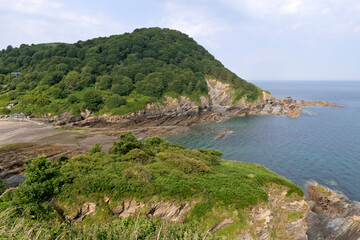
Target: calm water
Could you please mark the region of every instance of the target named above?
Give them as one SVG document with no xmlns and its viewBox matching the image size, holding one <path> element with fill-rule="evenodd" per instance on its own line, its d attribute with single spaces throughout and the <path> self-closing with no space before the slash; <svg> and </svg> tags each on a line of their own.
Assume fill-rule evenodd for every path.
<svg viewBox="0 0 360 240">
<path fill-rule="evenodd" d="M 313 181 L 340 191 L 347 195 L 350 199 L 360 201 L 360 81 L 261 81 L 253 82 L 264 89 L 269 90 L 276 98 L 291 96 L 298 100 L 319 100 L 330 101 L 335 104 L 343 105 L 343 108 L 315 107 L 309 107 L 303 108 L 304 113 L 298 118 L 292 119 L 282 116 L 259 116 L 233 117 L 219 122 L 193 126 L 190 132 L 168 138 L 171 142 L 181 144 L 190 148 L 212 148 L 224 152 L 224 159 L 257 163 L 263 165 L 294 182 L 305 189 L 308 182 Z M 216 138 L 224 130 L 235 131 L 226 138 Z M 309 109 L 312 113 L 306 112 Z"/>
</svg>

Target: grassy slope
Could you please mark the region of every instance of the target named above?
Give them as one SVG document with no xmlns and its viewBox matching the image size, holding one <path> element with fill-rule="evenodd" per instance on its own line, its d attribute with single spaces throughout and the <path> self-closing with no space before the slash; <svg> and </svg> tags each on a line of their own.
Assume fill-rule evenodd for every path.
<svg viewBox="0 0 360 240">
<path fill-rule="evenodd" d="M 50 199 L 56 199 L 65 211 L 65 215 L 70 215 L 77 211 L 85 201 L 93 201 L 98 203 L 98 210 L 96 216 L 87 218 L 81 223 L 72 228 L 75 234 L 88 234 L 80 229 L 92 226 L 99 227 L 105 223 L 110 224 L 102 226 L 103 231 L 118 230 L 124 228 L 124 224 L 129 224 L 135 228 L 135 215 L 128 220 L 117 220 L 109 209 L 120 203 L 122 199 L 135 198 L 139 201 L 146 203 L 164 200 L 173 200 L 179 203 L 189 202 L 194 207 L 187 215 L 184 225 L 180 225 L 186 230 L 176 230 L 179 234 L 188 231 L 201 235 L 226 217 L 234 218 L 237 225 L 223 229 L 220 233 L 226 236 L 232 236 L 246 226 L 244 210 L 261 202 L 267 202 L 267 192 L 263 189 L 266 184 L 273 183 L 289 188 L 288 196 L 304 196 L 301 188 L 291 182 L 260 165 L 242 162 L 223 161 L 219 159 L 220 153 L 213 150 L 188 150 L 180 146 L 172 145 L 165 141 L 154 138 L 149 138 L 143 143 L 126 134 L 115 146 L 110 154 L 99 152 L 89 155 L 80 155 L 62 163 L 55 178 L 47 180 L 57 182 L 56 190 L 43 201 L 37 198 L 27 202 L 22 202 L 17 198 L 23 194 L 31 194 L 32 188 L 37 182 L 26 182 L 13 192 L 12 198 L 8 194 L 1 198 L 1 205 L 2 211 L 14 211 L 18 209 L 23 215 L 12 215 L 17 219 L 32 226 L 37 223 L 45 223 L 41 231 L 57 235 L 62 234 L 65 230 L 70 231 L 69 227 L 62 223 L 51 208 L 47 210 Z M 155 234 L 163 225 L 171 228 L 175 226 L 165 224 L 158 220 L 145 220 L 141 214 L 140 218 L 144 225 L 153 225 L 153 230 L 149 230 L 148 235 Z M 0 218 L 3 232 L 0 231 L 0 237 L 5 231 L 10 231 L 13 226 L 8 222 L 10 214 L 3 214 Z M 104 203 L 104 196 L 112 198 L 110 206 Z M 127 232 L 123 229 L 122 234 L 135 234 L 131 231 Z M 28 212 L 27 208 L 34 209 L 34 200 L 36 203 L 35 210 Z M 37 220 L 29 222 L 29 217 Z M 133 147 L 142 148 L 130 151 Z M 19 229 L 25 229 L 22 224 Z"/>
</svg>

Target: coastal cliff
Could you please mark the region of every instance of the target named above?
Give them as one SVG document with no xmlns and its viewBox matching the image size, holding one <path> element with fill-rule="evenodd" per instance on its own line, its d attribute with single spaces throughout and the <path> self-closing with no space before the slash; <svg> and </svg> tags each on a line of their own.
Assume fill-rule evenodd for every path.
<svg viewBox="0 0 360 240">
<path fill-rule="evenodd" d="M 234 93 L 229 84 L 212 79 L 205 79 L 208 86 L 208 96 L 200 96 L 199 101 L 195 101 L 185 96 L 181 96 L 177 98 L 167 96 L 161 101 L 148 103 L 145 108 L 124 116 L 106 114 L 99 116 L 94 116 L 88 111 L 80 114 L 82 116 L 73 116 L 68 112 L 52 118 L 49 122 L 59 125 L 65 125 L 82 127 L 87 126 L 91 126 L 102 127 L 111 125 L 115 125 L 119 127 L 140 126 L 146 127 L 163 126 L 189 126 L 195 124 L 221 120 L 225 117 L 230 116 L 261 115 L 284 115 L 288 117 L 295 118 L 300 116 L 302 112 L 301 107 L 306 106 L 314 106 L 316 105 L 334 107 L 341 107 L 325 101 L 296 101 L 290 97 L 277 99 L 268 92 L 261 90 L 261 96 L 254 101 L 250 101 L 245 97 L 236 101 Z"/>
<path fill-rule="evenodd" d="M 360 202 L 351 201 L 343 195 L 335 192 L 330 189 L 320 185 L 315 184 L 308 186 L 309 202 L 310 210 L 306 218 L 309 227 L 308 228 L 307 233 L 309 240 L 356 240 L 360 239 Z"/>
</svg>

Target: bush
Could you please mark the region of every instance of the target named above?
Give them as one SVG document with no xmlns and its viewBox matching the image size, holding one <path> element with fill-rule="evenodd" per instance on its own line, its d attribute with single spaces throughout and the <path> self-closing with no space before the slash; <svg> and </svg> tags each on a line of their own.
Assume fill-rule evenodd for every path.
<svg viewBox="0 0 360 240">
<path fill-rule="evenodd" d="M 144 164 L 151 163 L 151 156 L 143 151 L 143 150 L 135 148 L 130 151 L 124 156 L 124 160 L 133 162 L 138 163 Z"/>
<path fill-rule="evenodd" d="M 103 102 L 101 95 L 98 91 L 92 89 L 90 90 L 89 90 L 84 93 L 83 100 L 85 102 L 85 106 L 88 110 L 95 111 L 99 110 L 100 107 Z"/>
<path fill-rule="evenodd" d="M 60 187 L 61 185 L 59 165 L 58 164 L 54 164 L 47 160 L 45 155 L 41 155 L 37 158 L 31 158 L 27 160 L 27 164 L 25 167 L 25 179 L 24 183 L 19 186 L 15 193 L 14 203 L 20 207 L 24 207 L 24 205 L 29 204 L 40 204 L 49 200 L 60 191 Z"/>
<path fill-rule="evenodd" d="M 116 94 L 112 96 L 107 99 L 105 103 L 108 108 L 111 109 L 117 108 L 123 105 L 126 105 L 126 99 L 127 98 L 123 97 L 120 96 Z"/>
<path fill-rule="evenodd" d="M 154 137 L 148 137 L 145 139 L 145 143 L 144 144 L 146 148 L 151 148 L 149 149 L 157 147 L 165 143 L 170 144 L 167 141 L 157 136 L 152 136 Z"/>
<path fill-rule="evenodd" d="M 220 161 L 221 156 L 222 158 L 223 153 L 219 151 L 211 149 L 203 149 L 201 148 L 197 150 L 208 157 L 205 159 L 208 163 L 210 165 L 218 165 Z"/>
<path fill-rule="evenodd" d="M 11 111 L 9 109 L 5 108 L 1 108 L 0 110 L 0 114 L 6 115 L 10 114 Z"/>
<path fill-rule="evenodd" d="M 119 137 L 119 141 L 115 142 L 114 143 L 113 147 L 109 150 L 109 153 L 116 154 L 125 154 L 129 152 L 131 150 L 137 148 L 141 149 L 143 146 L 142 142 L 138 141 L 132 134 L 131 132 L 126 132 L 128 133 L 121 134 Z"/>
<path fill-rule="evenodd" d="M 158 160 L 163 161 L 171 165 L 172 166 L 177 168 L 183 172 L 188 174 L 197 173 L 206 173 L 211 172 L 210 168 L 203 162 L 202 161 L 187 157 L 185 155 L 177 153 L 167 152 L 162 152 L 157 154 L 157 156 L 156 156 Z"/>
<path fill-rule="evenodd" d="M 96 143 L 90 150 L 88 154 L 91 155 L 96 154 L 94 153 L 102 152 L 102 147 L 103 147 L 100 143 Z"/>
<path fill-rule="evenodd" d="M 152 176 L 150 171 L 145 168 L 141 166 L 134 166 L 124 170 L 122 173 L 124 177 L 133 179 L 141 181 L 149 182 L 151 180 Z"/>
<path fill-rule="evenodd" d="M 8 94 L 8 98 L 11 100 L 14 100 L 18 98 L 19 94 L 19 92 L 15 90 L 12 91 L 11 90 Z"/>
<path fill-rule="evenodd" d="M 62 99 L 66 97 L 66 95 L 65 91 L 61 89 L 56 87 L 57 88 L 53 88 L 51 92 L 51 96 L 56 99 Z"/>
<path fill-rule="evenodd" d="M 71 104 L 78 103 L 79 101 L 79 99 L 74 95 L 70 95 L 68 98 L 68 102 Z"/>
</svg>

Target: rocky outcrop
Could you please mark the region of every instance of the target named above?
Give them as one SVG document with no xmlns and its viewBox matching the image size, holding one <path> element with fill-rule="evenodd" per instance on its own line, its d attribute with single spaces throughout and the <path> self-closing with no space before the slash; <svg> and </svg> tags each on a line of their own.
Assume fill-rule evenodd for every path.
<svg viewBox="0 0 360 240">
<path fill-rule="evenodd" d="M 243 98 L 236 102 L 232 102 L 234 97 L 229 84 L 224 83 L 210 79 L 206 79 L 207 83 L 213 111 L 217 113 L 242 116 L 247 115 L 285 115 L 289 117 L 298 117 L 301 113 L 301 109 L 295 100 L 289 97 L 277 99 L 269 93 L 265 91 L 262 92 L 262 96 L 258 98 L 256 102 L 247 102 L 247 98 Z"/>
<path fill-rule="evenodd" d="M 70 220 L 70 222 L 79 222 L 83 220 L 86 216 L 93 216 L 96 214 L 97 210 L 97 204 L 93 202 L 85 202 L 82 206 L 78 211 L 74 217 L 71 217 L 67 220 Z"/>
<path fill-rule="evenodd" d="M 190 205 L 189 203 L 185 203 L 178 205 L 174 201 L 170 202 L 160 202 L 153 204 L 150 205 L 150 211 L 148 211 L 147 216 L 150 217 L 158 217 L 165 220 L 169 222 L 183 222 L 184 219 L 187 212 L 188 213 L 191 209 Z"/>
<path fill-rule="evenodd" d="M 351 201 L 343 195 L 340 194 L 320 185 L 313 184 L 308 187 L 308 189 L 310 210 L 306 218 L 309 227 L 307 233 L 309 239 L 323 240 L 338 240 L 342 239 L 351 240 L 356 240 L 360 239 L 360 202 Z"/>
<path fill-rule="evenodd" d="M 307 228 L 307 224 L 305 220 L 306 214 L 309 208 L 307 203 L 304 197 L 291 198 L 286 196 L 287 192 L 286 188 L 275 185 L 268 185 L 265 189 L 268 193 L 269 201 L 265 204 L 259 204 L 251 209 L 248 218 L 248 224 L 246 228 L 236 239 L 245 239 L 249 240 L 254 239 L 291 239 L 304 240 L 308 239 L 306 234 Z"/>
<path fill-rule="evenodd" d="M 344 106 L 336 105 L 335 105 L 329 102 L 323 101 L 301 101 L 296 104 L 299 106 L 314 106 L 318 105 L 320 106 L 337 107 L 342 107 Z"/>
<path fill-rule="evenodd" d="M 263 91 L 261 96 L 254 102 L 248 102 L 246 97 L 234 102 L 234 94 L 229 84 L 212 79 L 206 79 L 209 97 L 201 96 L 199 102 L 193 101 L 184 96 L 177 98 L 173 98 L 168 96 L 161 102 L 154 102 L 147 104 L 143 110 L 137 111 L 125 116 L 111 116 L 106 114 L 99 117 L 93 116 L 91 112 L 86 110 L 78 116 L 71 116 L 70 112 L 66 112 L 50 119 L 50 123 L 61 125 L 84 127 L 88 126 L 95 127 L 105 127 L 109 125 L 115 125 L 119 127 L 140 126 L 146 127 L 163 126 L 189 126 L 194 124 L 220 120 L 227 116 L 235 115 L 239 116 L 252 115 L 285 115 L 292 118 L 299 117 L 302 111 L 301 107 L 306 106 L 319 105 L 324 106 L 339 107 L 328 102 L 318 101 L 314 102 L 304 101 L 298 102 L 290 97 L 276 99 L 270 93 Z"/>
</svg>

